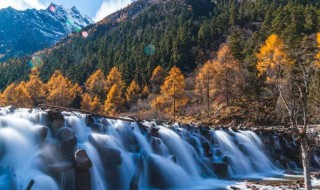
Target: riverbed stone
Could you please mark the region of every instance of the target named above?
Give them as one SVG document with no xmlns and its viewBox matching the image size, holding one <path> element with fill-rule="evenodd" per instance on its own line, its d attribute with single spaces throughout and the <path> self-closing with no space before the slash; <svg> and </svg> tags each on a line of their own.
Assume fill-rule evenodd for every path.
<svg viewBox="0 0 320 190">
<path fill-rule="evenodd" d="M 77 170 L 86 170 L 90 169 L 93 165 L 92 166 L 92 162 L 87 154 L 85 150 L 81 149 L 78 149 L 75 154 L 75 165 Z"/>
<path fill-rule="evenodd" d="M 113 148 L 104 148 L 99 151 L 101 155 L 101 159 L 102 159 L 104 165 L 108 167 L 109 166 L 116 166 L 122 164 L 122 160 L 121 151 Z"/>
<path fill-rule="evenodd" d="M 228 164 L 224 162 L 213 162 L 212 165 L 214 169 L 215 174 L 220 178 L 227 178 L 228 176 Z"/>
<path fill-rule="evenodd" d="M 48 127 L 44 126 L 43 125 L 40 129 L 39 133 L 40 133 L 41 142 L 43 142 L 46 138 L 47 137 L 50 130 Z"/>
<path fill-rule="evenodd" d="M 93 132 L 98 133 L 102 133 L 103 131 L 103 125 L 101 124 L 96 123 L 92 123 L 90 126 L 90 127 L 92 131 Z"/>
<path fill-rule="evenodd" d="M 76 170 L 75 175 L 75 184 L 76 182 L 75 186 L 76 190 L 91 190 L 91 174 L 89 170 Z"/>
<path fill-rule="evenodd" d="M 160 137 L 159 132 L 160 128 L 158 127 L 153 124 L 152 124 L 150 128 L 150 135 L 154 137 L 158 137 L 159 138 Z"/>
<path fill-rule="evenodd" d="M 54 136 L 56 136 L 59 129 L 63 127 L 64 127 L 65 121 L 64 117 L 61 112 L 56 111 L 52 110 L 48 110 L 50 111 L 47 111 L 47 126 L 50 128 L 53 135 Z"/>
<path fill-rule="evenodd" d="M 85 118 L 85 122 L 87 126 L 91 126 L 94 122 L 95 118 L 94 120 L 94 116 L 89 114 L 90 115 L 86 115 Z"/>
<path fill-rule="evenodd" d="M 57 133 L 57 139 L 63 142 L 69 141 L 74 139 L 75 137 L 76 139 L 75 133 L 73 129 L 68 127 L 63 127 L 59 129 Z"/>
<path fill-rule="evenodd" d="M 59 129 L 57 133 L 57 139 L 60 141 L 61 145 L 61 150 L 60 148 L 63 157 L 65 160 L 66 161 L 72 161 L 73 159 L 74 154 L 76 150 L 77 140 L 75 133 L 73 129 L 68 127 L 63 127 Z"/>
</svg>

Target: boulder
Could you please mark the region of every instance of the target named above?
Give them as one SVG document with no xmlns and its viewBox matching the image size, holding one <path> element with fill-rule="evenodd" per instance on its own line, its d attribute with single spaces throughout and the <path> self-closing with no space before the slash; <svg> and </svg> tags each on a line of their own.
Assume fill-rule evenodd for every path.
<svg viewBox="0 0 320 190">
<path fill-rule="evenodd" d="M 76 190 L 91 190 L 91 174 L 89 170 L 77 170 L 75 173 L 75 182 L 76 184 L 75 183 Z"/>
<path fill-rule="evenodd" d="M 136 120 L 136 124 L 138 125 L 140 129 L 143 134 L 146 134 L 148 130 L 147 129 L 148 127 L 142 124 L 140 120 Z"/>
<path fill-rule="evenodd" d="M 86 115 L 85 120 L 85 122 L 87 126 L 91 126 L 94 122 L 94 117 L 91 115 Z"/>
<path fill-rule="evenodd" d="M 121 151 L 118 150 L 113 148 L 107 148 L 105 147 L 99 150 L 100 156 L 102 160 L 105 167 L 116 166 L 122 164 L 122 160 Z"/>
<path fill-rule="evenodd" d="M 57 139 L 62 142 L 70 141 L 74 139 L 75 138 L 76 138 L 74 130 L 71 128 L 65 127 L 63 127 L 59 129 L 57 133 Z"/>
<path fill-rule="evenodd" d="M 150 130 L 150 135 L 154 137 L 158 137 L 159 138 L 160 137 L 159 132 L 160 128 L 156 126 L 153 124 L 152 123 Z"/>
<path fill-rule="evenodd" d="M 16 107 L 11 105 L 12 106 L 7 107 L 8 110 L 12 113 L 14 113 L 17 108 Z"/>
<path fill-rule="evenodd" d="M 224 162 L 213 162 L 212 165 L 214 169 L 216 175 L 221 178 L 227 178 L 228 176 L 228 164 L 227 164 Z"/>
<path fill-rule="evenodd" d="M 58 140 L 61 142 L 61 151 L 62 155 L 66 161 L 72 161 L 73 159 L 74 153 L 76 149 L 77 141 L 77 139 L 73 130 L 73 129 L 67 127 L 63 127 L 58 130 L 57 135 Z"/>
<path fill-rule="evenodd" d="M 192 146 L 195 147 L 197 146 L 195 139 L 191 137 L 186 137 L 185 140 L 186 141 Z"/>
<path fill-rule="evenodd" d="M 99 133 L 103 133 L 103 130 L 104 128 L 102 124 L 94 123 L 93 122 L 90 126 L 91 130 L 94 132 Z"/>
<path fill-rule="evenodd" d="M 75 190 L 91 190 L 91 174 L 89 170 L 93 165 L 91 160 L 84 149 L 79 149 L 75 152 L 74 156 L 75 168 Z"/>
<path fill-rule="evenodd" d="M 206 155 L 206 156 L 211 157 L 214 155 L 211 153 L 210 144 L 208 141 L 203 141 L 202 144 L 202 146 Z"/>
<path fill-rule="evenodd" d="M 170 160 L 175 163 L 177 163 L 177 159 L 175 155 L 171 155 L 167 158 Z"/>
<path fill-rule="evenodd" d="M 222 160 L 224 163 L 229 164 L 231 162 L 231 158 L 228 156 L 224 156 Z"/>
<path fill-rule="evenodd" d="M 40 134 L 41 142 L 45 142 L 44 141 L 46 138 L 48 134 L 50 129 L 48 127 L 42 126 L 40 129 Z"/>
<path fill-rule="evenodd" d="M 85 150 L 81 149 L 78 149 L 76 152 L 74 157 L 75 161 L 75 165 L 77 170 L 87 170 L 91 168 L 92 166 L 92 162 L 88 156 Z"/>
<path fill-rule="evenodd" d="M 155 153 L 161 154 L 163 150 L 162 149 L 161 147 L 162 141 L 160 138 L 155 137 L 151 137 L 150 139 L 150 143 L 152 148 Z"/>
<path fill-rule="evenodd" d="M 88 138 L 89 138 L 89 142 L 96 148 L 105 167 L 116 166 L 121 164 L 122 162 L 122 160 L 121 151 L 118 150 L 113 148 L 107 147 L 105 145 L 106 142 L 100 142 L 94 139 L 92 135 L 89 135 Z"/>
<path fill-rule="evenodd" d="M 149 175 L 148 177 L 149 181 L 149 185 L 154 188 L 165 189 L 167 189 L 171 187 L 172 185 L 166 178 L 165 174 L 161 172 L 162 170 L 162 166 L 158 163 L 156 159 L 155 160 L 152 156 L 148 156 L 148 171 Z"/>
<path fill-rule="evenodd" d="M 65 121 L 64 116 L 59 112 L 51 110 L 50 110 L 48 111 L 47 112 L 47 125 L 51 130 L 53 136 L 56 136 L 59 129 L 63 127 L 64 127 Z"/>
<path fill-rule="evenodd" d="M 215 148 L 215 156 L 220 157 L 223 155 L 223 154 L 220 148 Z"/>
<path fill-rule="evenodd" d="M 207 126 L 201 126 L 199 127 L 201 135 L 207 138 L 209 137 L 211 133 L 211 129 Z"/>
</svg>

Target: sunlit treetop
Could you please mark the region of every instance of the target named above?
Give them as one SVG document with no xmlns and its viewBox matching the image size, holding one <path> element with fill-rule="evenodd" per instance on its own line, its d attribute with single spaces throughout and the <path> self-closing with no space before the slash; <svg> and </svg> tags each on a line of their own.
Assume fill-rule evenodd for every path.
<svg viewBox="0 0 320 190">
<path fill-rule="evenodd" d="M 293 63 L 288 57 L 284 43 L 276 34 L 271 34 L 267 39 L 263 45 L 261 46 L 260 51 L 257 55 L 258 61 L 257 66 L 256 66 L 259 72 L 259 76 L 266 74 L 267 76 L 267 81 L 271 81 L 275 78 L 280 78 L 284 70 L 289 68 L 292 67 Z"/>
<path fill-rule="evenodd" d="M 320 67 L 320 32 L 317 33 L 317 39 L 316 37 L 317 42 L 318 52 L 316 55 L 316 57 L 315 66 Z"/>
</svg>

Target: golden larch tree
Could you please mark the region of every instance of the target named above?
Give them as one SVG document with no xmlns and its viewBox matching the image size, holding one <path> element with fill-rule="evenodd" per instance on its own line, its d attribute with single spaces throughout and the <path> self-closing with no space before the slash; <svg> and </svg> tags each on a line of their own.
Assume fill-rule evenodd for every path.
<svg viewBox="0 0 320 190">
<path fill-rule="evenodd" d="M 310 118 L 314 114 L 310 109 L 310 92 L 312 92 L 312 78 L 317 77 L 317 73 L 319 70 L 319 54 L 318 54 L 320 47 L 320 34 L 317 35 L 317 39 L 314 39 L 314 36 L 305 36 L 300 43 L 294 50 L 294 54 L 291 54 L 290 59 L 287 53 L 287 49 L 283 41 L 276 35 L 273 34 L 270 35 L 262 46 L 259 53 L 257 54 L 258 62 L 257 67 L 260 76 L 265 76 L 267 84 L 274 86 L 277 92 L 277 96 L 281 102 L 286 111 L 287 118 L 289 119 L 290 130 L 300 143 L 301 151 L 301 157 L 304 175 L 305 189 L 310 190 L 312 189 L 311 181 L 310 160 L 312 152 L 318 143 L 314 137 L 317 135 L 314 131 L 310 130 Z M 318 43 L 318 50 L 315 42 L 316 40 Z"/>
<path fill-rule="evenodd" d="M 207 116 L 210 117 L 210 105 L 214 96 L 215 91 L 216 91 L 214 87 L 214 82 L 216 73 L 216 69 L 214 67 L 213 63 L 210 61 L 208 61 L 201 67 L 196 77 L 196 81 L 195 90 L 196 94 L 198 95 L 200 104 L 205 103 L 206 103 L 207 109 Z"/>
<path fill-rule="evenodd" d="M 104 109 L 105 113 L 111 115 L 115 115 L 119 113 L 121 109 L 123 102 L 122 93 L 120 89 L 116 83 L 115 85 L 113 85 L 111 89 L 110 89 L 108 94 L 104 105 Z"/>
<path fill-rule="evenodd" d="M 93 96 L 95 97 L 91 99 L 90 104 L 90 111 L 96 113 L 102 113 L 103 106 L 102 105 L 98 96 L 96 95 L 97 96 Z"/>
<path fill-rule="evenodd" d="M 315 66 L 320 67 L 320 52 L 319 50 L 315 57 L 316 58 L 315 62 Z M 318 32 L 316 37 L 317 45 L 318 49 L 320 50 L 320 32 Z"/>
<path fill-rule="evenodd" d="M 150 80 L 152 87 L 152 93 L 154 94 L 158 94 L 160 91 L 160 87 L 162 84 L 164 79 L 165 73 L 162 67 L 160 65 L 158 66 L 154 69 L 151 77 Z"/>
<path fill-rule="evenodd" d="M 285 46 L 282 40 L 276 34 L 272 34 L 266 39 L 265 44 L 261 45 L 260 52 L 256 54 L 258 61 L 256 67 L 259 72 L 259 76 L 265 74 L 267 78 L 267 82 L 269 83 L 280 82 L 281 78 L 283 78 L 284 71 L 290 69 L 293 64 L 293 62 L 289 60 L 285 49 Z"/>
<path fill-rule="evenodd" d="M 40 104 L 45 102 L 46 92 L 45 86 L 44 84 L 39 77 L 39 72 L 37 69 L 33 69 L 31 72 L 31 74 L 29 76 L 29 81 L 27 81 L 25 85 L 26 89 L 31 97 L 33 106 L 37 106 Z"/>
<path fill-rule="evenodd" d="M 123 91 L 125 87 L 125 84 L 122 77 L 122 74 L 117 67 L 113 67 L 110 71 L 106 79 L 105 83 L 105 87 L 107 94 L 110 91 L 113 86 L 114 85 L 116 84 L 120 91 Z"/>
<path fill-rule="evenodd" d="M 240 86 L 243 85 L 240 83 L 242 83 L 240 79 L 242 75 L 239 63 L 235 60 L 229 46 L 227 44 L 223 44 L 217 53 L 217 58 L 212 62 L 214 70 L 214 77 L 213 82 L 214 80 L 214 85 L 213 87 L 217 96 L 223 97 L 225 100 L 227 105 L 229 105 L 231 98 L 232 100 L 233 94 L 234 96 L 238 96 L 240 95 L 238 91 Z"/>
<path fill-rule="evenodd" d="M 84 93 L 82 96 L 81 107 L 81 109 L 89 111 L 95 113 L 102 113 L 102 105 L 98 96 L 97 95 L 92 98 L 91 97 L 88 93 Z"/>
<path fill-rule="evenodd" d="M 141 98 L 143 99 L 147 98 L 150 93 L 149 89 L 147 85 L 144 85 L 143 89 L 142 87 Z"/>
<path fill-rule="evenodd" d="M 26 83 L 24 82 L 20 82 L 16 87 L 14 91 L 13 97 L 15 104 L 15 106 L 20 107 L 29 108 L 33 107 L 32 100 L 32 99 L 29 93 L 26 88 Z"/>
<path fill-rule="evenodd" d="M 28 108 L 32 107 L 32 102 L 30 94 L 28 92 L 25 87 L 26 83 L 24 82 L 20 82 L 19 84 L 13 83 L 11 84 L 4 90 L 3 95 L 5 102 L 8 105 L 12 105 L 18 107 Z"/>
<path fill-rule="evenodd" d="M 91 104 L 90 106 L 91 101 L 91 97 L 88 93 L 84 93 L 82 96 L 81 104 L 81 108 L 82 110 L 86 110 L 90 111 L 91 109 Z"/>
<path fill-rule="evenodd" d="M 46 100 L 48 104 L 49 104 L 68 107 L 73 101 L 76 97 L 77 95 L 81 94 L 82 89 L 81 88 L 77 83 L 74 85 L 72 83 L 68 78 L 64 77 L 60 71 L 55 71 L 54 73 L 46 85 L 47 91 L 48 89 L 48 94 Z"/>
<path fill-rule="evenodd" d="M 0 108 L 2 106 L 6 106 L 7 104 L 4 96 L 3 93 L 0 93 Z"/>
<path fill-rule="evenodd" d="M 106 93 L 105 88 L 105 76 L 103 72 L 99 69 L 91 75 L 87 80 L 85 84 L 86 93 L 87 92 L 89 93 L 91 97 L 94 97 L 96 95 L 98 95 L 100 98 L 105 97 Z"/>
<path fill-rule="evenodd" d="M 14 99 L 15 87 L 16 89 L 17 85 L 16 83 L 12 83 L 8 86 L 7 86 L 2 95 L 3 95 L 4 101 L 6 104 L 7 105 L 13 105 L 15 100 Z"/>
<path fill-rule="evenodd" d="M 268 90 L 273 94 L 274 102 L 276 102 L 278 98 L 278 94 L 281 93 L 280 95 L 282 96 L 284 85 L 288 84 L 287 83 L 287 77 L 283 77 L 289 73 L 289 71 L 293 65 L 293 62 L 289 60 L 284 43 L 276 34 L 272 34 L 266 39 L 265 43 L 260 47 L 260 52 L 256 54 L 258 61 L 256 67 L 259 73 L 259 76 L 263 76 L 266 77 L 266 82 L 269 86 Z"/>
<path fill-rule="evenodd" d="M 139 85 L 134 79 L 127 88 L 125 95 L 126 96 L 126 100 L 129 104 L 134 103 L 136 103 L 139 98 L 141 94 L 140 95 L 141 90 Z"/>
<path fill-rule="evenodd" d="M 164 108 L 164 111 L 173 115 L 174 122 L 176 118 L 176 114 L 180 109 L 181 107 L 185 106 L 188 100 L 185 94 L 185 79 L 183 75 L 178 67 L 174 66 L 175 67 L 172 67 L 164 81 L 163 85 L 161 87 L 160 95 L 153 100 L 152 105 L 155 109 Z"/>
</svg>

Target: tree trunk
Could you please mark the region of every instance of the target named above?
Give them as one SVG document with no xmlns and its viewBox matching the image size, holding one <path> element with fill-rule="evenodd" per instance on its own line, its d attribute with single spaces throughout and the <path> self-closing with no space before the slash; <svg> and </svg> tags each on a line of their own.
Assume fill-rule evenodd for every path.
<svg viewBox="0 0 320 190">
<path fill-rule="evenodd" d="M 304 177 L 305 189 L 308 190 L 312 190 L 311 182 L 310 167 L 310 153 L 307 146 L 307 143 L 304 139 L 303 141 L 302 139 L 301 144 L 302 161 Z"/>
<path fill-rule="evenodd" d="M 174 117 L 174 123 L 176 120 L 176 109 L 175 106 L 176 108 L 175 103 L 175 97 L 174 99 L 173 107 Z"/>
<path fill-rule="evenodd" d="M 174 123 L 176 120 L 176 103 L 175 90 L 175 84 L 174 86 L 174 91 L 173 102 L 174 100 L 173 105 L 173 109 L 174 119 Z"/>
<path fill-rule="evenodd" d="M 207 113 L 208 111 L 207 116 L 209 120 L 210 117 L 210 99 L 209 101 L 210 97 L 209 84 L 209 80 L 208 82 L 207 87 Z"/>
<path fill-rule="evenodd" d="M 226 101 L 227 107 L 229 104 L 229 88 L 228 75 L 228 71 L 226 67 L 225 77 L 226 89 Z"/>
</svg>

